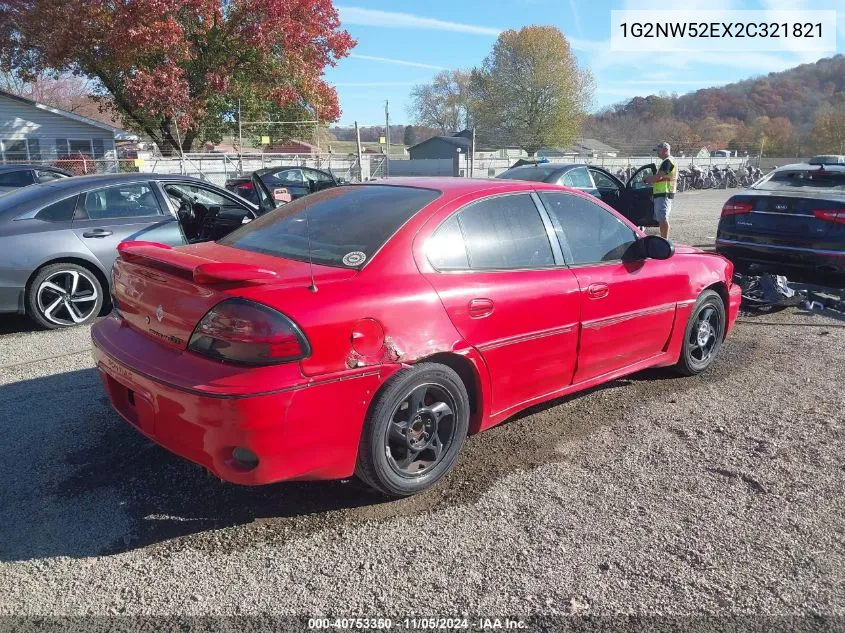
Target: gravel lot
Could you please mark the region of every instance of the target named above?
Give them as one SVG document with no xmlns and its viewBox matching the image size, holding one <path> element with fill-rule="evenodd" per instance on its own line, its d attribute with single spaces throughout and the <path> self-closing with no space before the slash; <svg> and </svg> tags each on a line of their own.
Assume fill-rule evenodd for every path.
<svg viewBox="0 0 845 633">
<path fill-rule="evenodd" d="M 91 361 L 88 329 L 37 333 L 21 319 L 0 319 L 0 541 L 0 614 L 363 614 L 379 616 L 482 614 L 494 616 L 544 614 L 814 614 L 845 617 L 845 319 L 792 309 L 774 314 L 743 317 L 712 369 L 701 377 L 679 378 L 665 371 L 649 371 L 531 411 L 469 440 L 455 471 L 437 488 L 412 499 L 388 502 L 351 482 L 282 484 L 253 490 L 221 483 L 143 439 L 109 410 Z M 673 218 L 675 240 L 711 246 L 724 191 L 679 194 Z"/>
</svg>

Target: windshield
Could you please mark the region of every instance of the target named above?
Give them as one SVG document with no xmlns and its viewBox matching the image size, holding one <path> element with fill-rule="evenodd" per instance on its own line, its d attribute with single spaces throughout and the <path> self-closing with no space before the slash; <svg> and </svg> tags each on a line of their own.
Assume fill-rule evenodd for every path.
<svg viewBox="0 0 845 633">
<path fill-rule="evenodd" d="M 774 172 L 771 177 L 756 184 L 753 188 L 761 190 L 777 190 L 786 191 L 801 188 L 811 188 L 828 190 L 832 189 L 845 190 L 845 171 L 835 171 L 819 169 L 795 169 Z"/>
<path fill-rule="evenodd" d="M 535 181 L 540 182 L 545 180 L 551 173 L 559 168 L 549 168 L 530 166 L 518 167 L 509 169 L 498 176 L 496 178 L 507 179 L 511 179 L 527 181 Z"/>
<path fill-rule="evenodd" d="M 329 189 L 302 197 L 262 216 L 223 238 L 219 243 L 245 250 L 303 261 L 311 259 L 314 263 L 332 266 L 360 269 L 403 224 L 422 208 L 440 196 L 441 192 L 429 189 L 383 185 L 352 185 Z"/>
</svg>

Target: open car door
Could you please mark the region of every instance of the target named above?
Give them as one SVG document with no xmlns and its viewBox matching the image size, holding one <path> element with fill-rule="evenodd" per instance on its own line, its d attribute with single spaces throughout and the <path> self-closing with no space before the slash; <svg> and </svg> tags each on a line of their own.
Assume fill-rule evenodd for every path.
<svg viewBox="0 0 845 633">
<path fill-rule="evenodd" d="M 626 184 L 624 195 L 624 209 L 620 212 L 636 226 L 651 227 L 659 226 L 654 217 L 653 208 L 652 185 L 642 182 L 644 178 L 656 174 L 656 167 L 653 163 L 641 167 L 634 172 Z"/>
<path fill-rule="evenodd" d="M 262 215 L 290 201 L 291 197 L 288 189 L 283 187 L 277 188 L 271 191 L 267 184 L 257 175 L 253 172 L 252 179 L 253 187 L 258 197 L 259 207 L 258 214 Z"/>
</svg>

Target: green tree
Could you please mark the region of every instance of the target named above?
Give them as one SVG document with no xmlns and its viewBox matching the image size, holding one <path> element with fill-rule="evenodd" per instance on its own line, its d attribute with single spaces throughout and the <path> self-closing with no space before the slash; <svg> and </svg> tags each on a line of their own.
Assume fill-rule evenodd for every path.
<svg viewBox="0 0 845 633">
<path fill-rule="evenodd" d="M 543 147 L 564 145 L 578 135 L 593 93 L 593 79 L 588 70 L 580 68 L 566 39 L 558 28 L 545 26 L 528 26 L 518 31 L 509 30 L 502 33 L 481 68 L 473 70 L 471 84 L 471 106 L 479 138 L 488 144 L 520 147 L 531 155 Z"/>
<path fill-rule="evenodd" d="M 113 106 L 129 126 L 151 137 L 165 153 L 178 149 L 189 150 L 204 137 L 213 140 L 222 134 L 223 123 L 236 119 L 240 99 L 242 115 L 295 109 L 304 118 L 332 121 L 340 117 L 337 93 L 322 77 L 324 69 L 346 55 L 356 42 L 341 28 L 338 15 L 330 0 L 182 0 L 176 3 L 159 0 L 87 0 L 78 3 L 65 0 L 8 0 L 0 4 L 0 70 L 13 70 L 22 78 L 33 77 L 45 70 L 74 73 L 91 81 L 107 106 Z"/>
<path fill-rule="evenodd" d="M 403 144 L 408 147 L 412 146 L 416 144 L 416 132 L 413 126 L 409 125 L 405 127 L 403 138 Z"/>
<path fill-rule="evenodd" d="M 438 73 L 430 83 L 417 85 L 412 89 L 408 109 L 408 113 L 414 122 L 419 125 L 437 128 L 444 135 L 455 133 L 469 126 L 470 117 L 469 100 L 469 87 L 470 73 L 462 70 L 445 70 Z"/>
</svg>

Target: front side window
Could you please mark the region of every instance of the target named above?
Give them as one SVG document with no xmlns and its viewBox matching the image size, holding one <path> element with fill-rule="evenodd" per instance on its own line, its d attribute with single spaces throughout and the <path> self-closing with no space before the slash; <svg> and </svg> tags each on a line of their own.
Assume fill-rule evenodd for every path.
<svg viewBox="0 0 845 633">
<path fill-rule="evenodd" d="M 316 264 L 359 269 L 367 263 L 390 237 L 417 212 L 441 195 L 439 191 L 414 187 L 379 185 L 355 185 L 332 188 L 295 200 L 267 213 L 223 238 L 219 243 L 241 249 L 301 261 L 312 261 Z"/>
<path fill-rule="evenodd" d="M 294 185 L 305 185 L 306 180 L 301 169 L 291 169 L 274 173 L 272 176 L 283 183 Z"/>
<path fill-rule="evenodd" d="M 88 218 L 96 220 L 153 216 L 162 214 L 157 199 L 149 186 L 144 183 L 133 183 L 103 188 L 88 192 L 84 194 L 83 208 Z"/>
<path fill-rule="evenodd" d="M 590 172 L 597 188 L 602 189 L 618 189 L 619 185 L 603 172 L 595 170 L 591 170 Z"/>
<path fill-rule="evenodd" d="M 561 193 L 543 192 L 539 194 L 544 204 L 562 232 L 570 252 L 571 264 L 582 265 L 621 260 L 637 238 L 633 230 L 612 213 L 580 195 Z"/>
<path fill-rule="evenodd" d="M 580 167 L 566 172 L 561 179 L 560 183 L 561 185 L 576 188 L 590 189 L 594 188 L 592 180 L 586 168 Z"/>
<path fill-rule="evenodd" d="M 333 181 L 332 177 L 325 173 L 317 170 L 304 170 L 307 179 L 322 183 L 332 183 Z"/>
<path fill-rule="evenodd" d="M 547 232 L 530 194 L 518 194 L 491 198 L 471 204 L 459 213 L 459 221 L 462 227 L 468 253 L 470 267 L 474 270 L 496 270 L 541 268 L 554 265 L 554 258 Z"/>
<path fill-rule="evenodd" d="M 169 197 L 175 198 L 181 201 L 189 201 L 194 204 L 200 204 L 206 207 L 215 206 L 231 206 L 233 203 L 227 198 L 216 192 L 195 185 L 179 184 L 168 184 L 163 188 Z"/>
<path fill-rule="evenodd" d="M 653 166 L 643 169 L 636 172 L 633 176 L 630 183 L 631 188 L 636 189 L 652 188 L 652 184 L 643 182 L 644 177 L 655 175 L 656 172 Z"/>
</svg>

